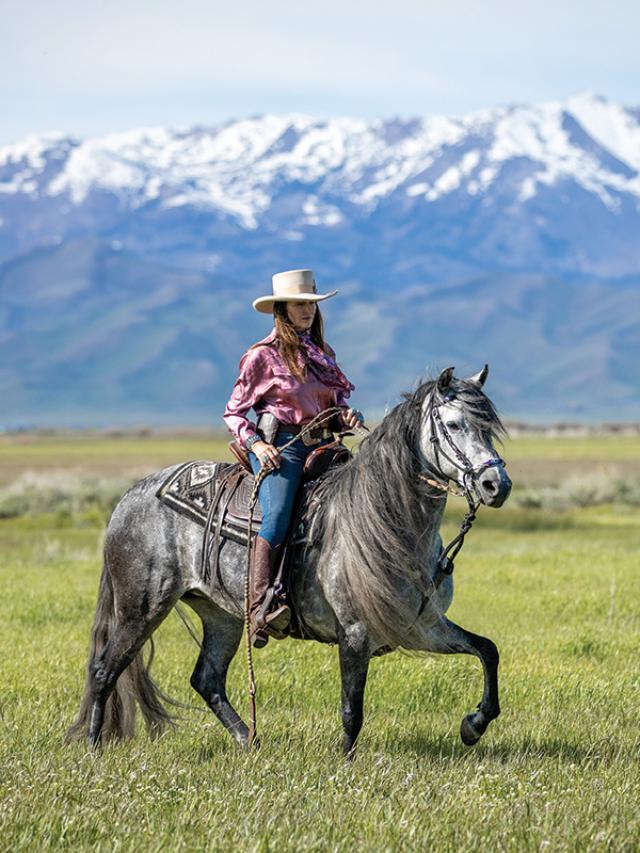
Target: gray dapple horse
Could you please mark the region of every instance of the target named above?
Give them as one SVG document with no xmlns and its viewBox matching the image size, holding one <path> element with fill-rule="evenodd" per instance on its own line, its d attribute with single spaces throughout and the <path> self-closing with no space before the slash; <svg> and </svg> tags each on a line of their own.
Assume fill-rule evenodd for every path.
<svg viewBox="0 0 640 853">
<path fill-rule="evenodd" d="M 492 443 L 504 431 L 494 407 L 482 390 L 489 369 L 468 379 L 454 378 L 451 367 L 405 396 L 363 443 L 353 459 L 327 473 L 320 483 L 319 498 L 308 522 L 306 541 L 296 552 L 290 580 L 290 599 L 298 615 L 303 635 L 322 642 L 338 644 L 342 689 L 343 752 L 350 756 L 363 723 L 363 697 L 371 656 L 394 647 L 444 654 L 471 654 L 481 659 L 485 687 L 477 710 L 464 718 L 460 732 L 465 745 L 475 744 L 498 713 L 498 651 L 492 641 L 466 631 L 444 617 L 453 597 L 453 583 L 439 533 L 447 497 L 446 484 L 453 480 L 468 496 L 469 504 L 500 507 L 510 494 L 511 483 Z M 226 673 L 244 635 L 245 547 L 223 539 L 214 589 L 201 576 L 203 529 L 156 499 L 157 490 L 174 469 L 166 469 L 139 482 L 122 499 L 113 513 L 106 535 L 104 562 L 92 635 L 85 691 L 78 718 L 67 734 L 70 739 L 85 737 L 89 743 L 133 735 L 136 700 L 149 727 L 158 733 L 171 718 L 142 658 L 143 646 L 179 601 L 188 604 L 202 620 L 204 639 L 190 683 L 240 745 L 247 745 L 249 730 L 230 703 L 226 691 Z"/>
</svg>

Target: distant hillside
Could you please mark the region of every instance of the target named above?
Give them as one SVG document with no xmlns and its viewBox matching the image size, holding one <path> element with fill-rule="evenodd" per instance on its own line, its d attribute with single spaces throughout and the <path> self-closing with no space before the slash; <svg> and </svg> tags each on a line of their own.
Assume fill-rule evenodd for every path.
<svg viewBox="0 0 640 853">
<path fill-rule="evenodd" d="M 229 394 L 241 352 L 268 331 L 268 320 L 250 310 L 251 299 L 269 291 L 272 272 L 301 266 L 314 268 L 321 288 L 340 287 L 340 297 L 325 304 L 330 339 L 358 389 L 357 402 L 376 416 L 426 370 L 455 364 L 461 374 L 491 365 L 490 393 L 507 417 L 533 419 L 638 420 L 640 388 L 636 367 L 640 353 L 640 111 L 584 94 L 564 102 L 489 110 L 458 118 L 433 116 L 404 122 L 319 121 L 305 116 L 267 116 L 214 128 L 137 130 L 81 142 L 60 137 L 32 137 L 0 150 L 0 423 L 215 423 Z"/>
<path fill-rule="evenodd" d="M 270 321 L 249 307 L 257 288 L 218 286 L 202 272 L 175 272 L 105 246 L 92 237 L 33 252 L 0 268 L 3 331 L 0 340 L 0 391 L 3 413 L 0 423 L 25 420 L 39 424 L 182 423 L 217 423 L 236 374 L 238 359 L 247 345 L 267 334 Z M 566 283 L 546 277 L 497 274 L 443 285 L 423 285 L 385 294 L 357 284 L 344 285 L 339 296 L 324 305 L 330 336 L 358 389 L 357 400 L 372 416 L 378 416 L 429 367 L 434 371 L 450 364 L 467 374 L 488 362 L 492 370 L 489 392 L 506 415 L 542 421 L 587 417 L 605 420 L 637 420 L 637 358 L 640 347 L 640 286 Z"/>
</svg>

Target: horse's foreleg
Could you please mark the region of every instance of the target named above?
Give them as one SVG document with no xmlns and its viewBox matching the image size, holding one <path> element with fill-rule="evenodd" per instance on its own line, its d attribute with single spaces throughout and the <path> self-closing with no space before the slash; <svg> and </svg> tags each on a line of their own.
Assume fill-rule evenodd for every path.
<svg viewBox="0 0 640 853">
<path fill-rule="evenodd" d="M 340 638 L 339 647 L 339 654 L 341 678 L 342 713 L 342 722 L 344 734 L 343 745 L 343 757 L 350 759 L 354 757 L 356 741 L 363 724 L 364 695 L 370 659 L 370 647 L 364 634 L 358 635 L 353 632 Z"/>
<path fill-rule="evenodd" d="M 230 703 L 226 691 L 226 678 L 229 665 L 238 648 L 243 632 L 243 624 L 238 620 L 230 621 L 228 616 L 225 620 L 212 618 L 211 614 L 205 614 L 199 606 L 197 610 L 202 619 L 204 632 L 200 654 L 191 677 L 191 685 L 202 697 L 212 711 L 241 747 L 247 746 L 249 735 L 248 728 Z"/>
<path fill-rule="evenodd" d="M 476 711 L 466 716 L 462 722 L 460 732 L 463 742 L 468 746 L 475 745 L 485 732 L 490 722 L 498 717 L 500 712 L 498 692 L 498 674 L 499 654 L 496 646 L 491 640 L 467 631 L 443 617 L 440 623 L 432 628 L 428 636 L 429 643 L 427 651 L 444 654 L 470 654 L 475 656 L 481 661 L 484 675 L 484 686 L 482 699 Z"/>
</svg>

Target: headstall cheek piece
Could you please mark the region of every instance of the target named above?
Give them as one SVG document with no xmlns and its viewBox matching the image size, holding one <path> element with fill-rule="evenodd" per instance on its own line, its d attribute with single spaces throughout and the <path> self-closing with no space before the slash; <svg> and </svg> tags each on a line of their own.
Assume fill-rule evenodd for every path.
<svg viewBox="0 0 640 853">
<path fill-rule="evenodd" d="M 430 440 L 433 444 L 437 453 L 439 453 L 459 470 L 462 474 L 462 480 L 460 484 L 464 494 L 469 501 L 469 494 L 473 494 L 473 485 L 468 483 L 468 478 L 473 477 L 480 471 L 497 466 L 506 467 L 505 461 L 496 454 L 492 459 L 475 466 L 457 446 L 453 440 L 450 433 L 440 415 L 438 406 L 434 406 L 431 411 L 432 427 L 430 433 Z M 438 429 L 446 441 L 458 461 L 450 456 L 443 448 L 438 433 Z"/>
<path fill-rule="evenodd" d="M 438 562 L 438 568 L 442 575 L 451 575 L 454 568 L 454 560 L 461 549 L 466 535 L 471 528 L 481 501 L 475 498 L 473 483 L 469 481 L 480 471 L 497 466 L 505 467 L 505 461 L 496 454 L 493 458 L 477 466 L 473 465 L 463 452 L 457 447 L 440 415 L 438 405 L 432 407 L 430 415 L 431 423 L 430 440 L 434 446 L 436 454 L 440 454 L 458 469 L 462 474 L 460 485 L 461 493 L 467 500 L 469 509 L 462 522 L 459 535 L 446 547 L 442 549 Z M 448 454 L 442 446 L 438 431 L 446 441 L 448 446 L 458 461 Z M 426 598 L 420 610 L 426 605 Z"/>
</svg>

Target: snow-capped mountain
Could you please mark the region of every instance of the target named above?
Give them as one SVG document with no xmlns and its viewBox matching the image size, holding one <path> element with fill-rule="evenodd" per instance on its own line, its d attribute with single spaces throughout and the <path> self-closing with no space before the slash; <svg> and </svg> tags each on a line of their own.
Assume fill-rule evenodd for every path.
<svg viewBox="0 0 640 853">
<path fill-rule="evenodd" d="M 352 256 L 338 261 L 327 258 L 327 273 L 353 277 L 353 254 L 357 254 L 358 278 L 386 281 L 398 274 L 409 275 L 413 283 L 496 269 L 611 278 L 640 272 L 640 112 L 585 94 L 564 101 L 528 107 L 504 107 L 455 118 L 436 116 L 410 121 L 315 120 L 307 116 L 270 116 L 233 122 L 223 127 L 185 130 L 143 129 L 82 141 L 57 137 L 33 137 L 0 149 L 0 257 L 85 234 L 102 234 L 117 245 L 167 265 L 217 271 L 220 276 L 244 277 L 263 270 L 263 253 L 285 258 L 295 242 L 313 256 L 323 253 L 327 238 Z"/>
<path fill-rule="evenodd" d="M 594 379 L 628 418 L 640 400 L 636 370 L 625 370 L 626 359 L 640 356 L 638 325 L 640 270 L 640 111 L 584 93 L 563 101 L 530 106 L 499 107 L 458 117 L 430 116 L 409 121 L 318 120 L 304 115 L 266 116 L 209 128 L 142 129 L 81 141 L 58 135 L 31 137 L 0 149 L 0 394 L 11 417 L 55 412 L 61 401 L 79 417 L 99 377 L 99 400 L 117 412 L 157 413 L 170 371 L 175 371 L 176 400 L 186 413 L 213 411 L 224 403 L 244 341 L 228 325 L 240 322 L 250 298 L 268 291 L 273 271 L 312 266 L 322 287 L 342 286 L 343 312 L 335 315 L 339 349 L 370 406 L 380 408 L 424 369 L 454 363 L 478 370 L 477 361 L 498 361 L 498 385 L 511 412 L 557 416 L 576 410 L 593 417 Z M 586 297 L 606 302 L 609 327 L 603 328 L 598 306 L 582 303 Z M 257 337 L 261 330 L 253 317 L 246 324 Z"/>
</svg>

